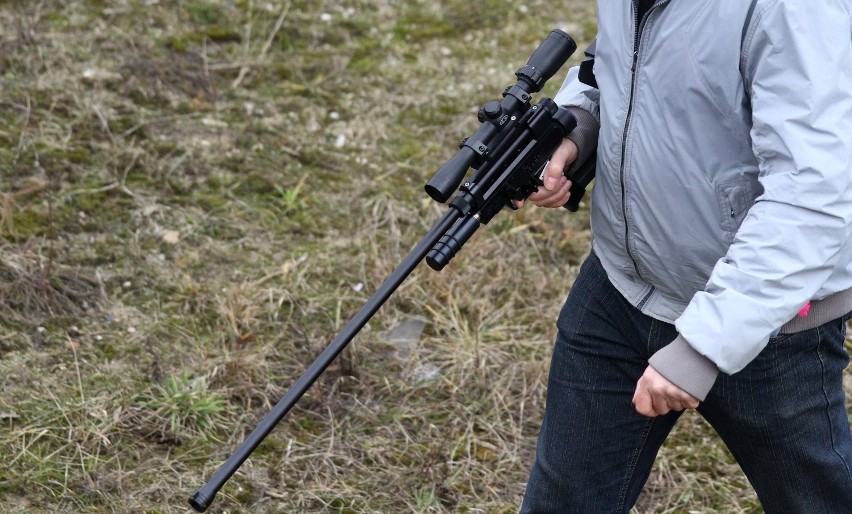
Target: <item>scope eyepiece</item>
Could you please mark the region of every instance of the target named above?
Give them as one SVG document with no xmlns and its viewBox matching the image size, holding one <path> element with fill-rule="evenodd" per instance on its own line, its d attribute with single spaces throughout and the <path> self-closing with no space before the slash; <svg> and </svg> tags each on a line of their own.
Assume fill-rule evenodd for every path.
<svg viewBox="0 0 852 514">
<path fill-rule="evenodd" d="M 565 63 L 576 50 L 577 46 L 573 39 L 564 31 L 555 28 L 534 52 L 527 63 L 516 72 L 516 76 L 529 87 L 528 93 L 534 93 L 540 91 L 544 85 Z"/>
</svg>

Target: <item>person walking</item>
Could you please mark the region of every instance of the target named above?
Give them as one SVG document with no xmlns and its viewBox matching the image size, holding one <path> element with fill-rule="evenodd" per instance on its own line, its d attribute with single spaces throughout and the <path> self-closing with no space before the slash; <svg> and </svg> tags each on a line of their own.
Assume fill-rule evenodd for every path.
<svg viewBox="0 0 852 514">
<path fill-rule="evenodd" d="M 815 4 L 801 0 L 610 0 L 598 2 L 598 35 L 581 67 L 572 68 L 554 100 L 574 113 L 580 125 L 550 159 L 541 189 L 527 201 L 544 208 L 564 205 L 571 185 L 562 172 L 592 153 L 598 168 L 591 201 L 592 252 L 585 261 L 558 318 L 543 421 L 521 513 L 627 513 L 635 503 L 649 475 L 656 454 L 684 409 L 697 409 L 729 447 L 768 513 L 852 513 L 852 439 L 841 376 L 850 359 L 843 343 L 852 300 L 852 1 L 828 0 Z"/>
</svg>

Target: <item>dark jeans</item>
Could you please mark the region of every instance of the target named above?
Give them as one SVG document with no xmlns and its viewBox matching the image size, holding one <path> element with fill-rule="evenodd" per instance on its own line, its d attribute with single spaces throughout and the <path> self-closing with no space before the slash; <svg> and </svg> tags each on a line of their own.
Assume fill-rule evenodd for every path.
<svg viewBox="0 0 852 514">
<path fill-rule="evenodd" d="M 644 315 L 626 301 L 611 284 L 594 253 L 585 262 L 557 321 L 558 331 L 548 380 L 547 405 L 522 509 L 522 513 L 627 513 L 635 502 L 651 470 L 656 454 L 681 413 L 652 418 L 640 416 L 631 405 L 635 384 L 647 366 L 649 356 L 676 337 L 675 327 Z M 731 376 L 722 374 L 698 411 L 720 435 L 749 479 L 767 513 L 851 513 L 852 505 L 852 438 L 842 390 L 842 373 L 850 358 L 844 347 L 845 317 L 804 332 L 774 337 L 760 355 L 743 370 Z"/>
</svg>

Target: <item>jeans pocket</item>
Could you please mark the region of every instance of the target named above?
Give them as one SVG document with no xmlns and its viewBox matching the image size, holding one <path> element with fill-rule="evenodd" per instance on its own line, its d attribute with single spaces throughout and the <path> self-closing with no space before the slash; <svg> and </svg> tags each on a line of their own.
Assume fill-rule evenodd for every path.
<svg viewBox="0 0 852 514">
<path fill-rule="evenodd" d="M 791 332 L 789 333 L 780 333 L 777 335 L 770 338 L 767 345 L 776 345 L 784 343 L 784 342 L 797 334 L 797 332 Z"/>
</svg>

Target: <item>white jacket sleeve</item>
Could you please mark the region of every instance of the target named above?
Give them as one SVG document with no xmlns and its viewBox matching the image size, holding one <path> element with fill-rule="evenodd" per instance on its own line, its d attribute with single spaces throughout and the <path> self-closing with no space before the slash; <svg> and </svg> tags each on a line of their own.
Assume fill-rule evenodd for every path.
<svg viewBox="0 0 852 514">
<path fill-rule="evenodd" d="M 579 66 L 569 69 L 565 80 L 553 100 L 560 106 L 573 106 L 581 108 L 591 113 L 600 124 L 599 92 L 596 88 L 582 83 L 578 78 L 579 70 Z"/>
<path fill-rule="evenodd" d="M 730 374 L 741 370 L 762 350 L 773 333 L 820 293 L 836 268 L 849 268 L 852 230 L 852 17 L 848 0 L 827 0 L 815 5 L 804 2 L 774 0 L 758 11 L 746 42 L 746 80 L 750 88 L 753 125 L 751 133 L 753 148 L 759 164 L 759 178 L 764 190 L 744 220 L 726 256 L 717 263 L 704 291 L 697 293 L 676 323 L 677 330 L 696 351 L 713 361 L 721 371 Z"/>
</svg>

